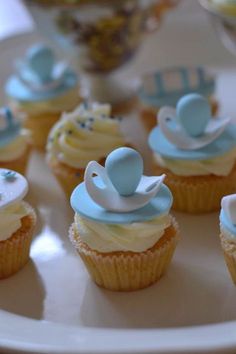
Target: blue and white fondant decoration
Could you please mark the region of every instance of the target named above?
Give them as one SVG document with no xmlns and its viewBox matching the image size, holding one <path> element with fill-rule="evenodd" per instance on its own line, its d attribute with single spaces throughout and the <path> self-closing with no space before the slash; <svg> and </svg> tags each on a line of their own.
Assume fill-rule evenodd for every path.
<svg viewBox="0 0 236 354">
<path fill-rule="evenodd" d="M 206 99 L 198 94 L 194 93 L 182 97 L 178 102 L 176 109 L 169 107 L 164 107 L 160 109 L 158 116 L 158 121 L 159 125 L 153 129 L 149 137 L 149 143 L 152 150 L 168 158 L 185 159 L 208 159 L 223 154 L 236 146 L 236 126 L 230 123 L 231 119 L 227 117 L 212 117 L 210 107 Z"/>
<path fill-rule="evenodd" d="M 233 195 L 228 195 L 222 198 L 221 202 L 221 206 L 220 221 L 222 225 L 223 226 L 232 234 L 236 236 L 236 194 L 231 194 Z"/>
<path fill-rule="evenodd" d="M 20 201 L 24 198 L 28 191 L 28 183 L 25 177 L 24 177 L 20 174 L 14 171 L 5 169 L 0 169 L 0 210 L 14 203 L 16 203 Z"/>
<path fill-rule="evenodd" d="M 77 186 L 73 192 L 71 198 L 71 203 L 73 210 L 83 216 L 101 222 L 117 224 L 136 222 L 152 219 L 154 217 L 168 212 L 172 204 L 172 196 L 170 190 L 162 183 L 166 175 L 148 177 L 143 175 L 143 161 L 141 155 L 133 149 L 124 147 L 115 150 L 109 154 L 104 167 L 94 161 L 90 162 L 85 171 L 84 182 Z M 98 176 L 93 177 L 94 173 Z"/>
<path fill-rule="evenodd" d="M 16 62 L 16 73 L 14 76 L 10 77 L 6 84 L 6 93 L 10 96 L 19 100 L 26 101 L 35 101 L 52 98 L 74 87 L 77 83 L 77 76 L 68 66 L 65 62 L 58 62 L 55 57 L 53 50 L 49 47 L 43 44 L 36 44 L 27 51 L 25 58 Z"/>
<path fill-rule="evenodd" d="M 18 135 L 21 127 L 20 124 L 15 118 L 11 110 L 7 107 L 4 107 L 0 108 L 0 147 L 4 147 L 5 146 L 12 142 Z"/>
<path fill-rule="evenodd" d="M 213 95 L 215 88 L 215 79 L 211 74 L 202 67 L 171 67 L 153 73 L 147 74 L 142 78 L 142 84 L 139 93 L 139 97 L 143 103 L 156 107 L 161 107 L 165 105 L 170 105 L 175 107 L 179 99 L 183 96 L 190 93 L 195 92 L 207 97 Z"/>
</svg>

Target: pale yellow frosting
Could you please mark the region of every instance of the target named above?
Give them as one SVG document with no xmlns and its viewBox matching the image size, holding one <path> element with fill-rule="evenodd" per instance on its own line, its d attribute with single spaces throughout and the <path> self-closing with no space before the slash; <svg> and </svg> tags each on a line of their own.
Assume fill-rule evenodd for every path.
<svg viewBox="0 0 236 354">
<path fill-rule="evenodd" d="M 122 251 L 143 252 L 150 248 L 161 238 L 164 233 L 166 228 L 170 226 L 171 222 L 171 216 L 167 214 L 159 216 L 149 221 L 143 222 L 139 222 L 128 224 L 105 224 L 93 221 L 89 219 L 82 217 L 78 214 L 75 214 L 75 225 L 82 241 L 94 250 L 105 253 L 107 252 Z"/>
<path fill-rule="evenodd" d="M 19 111 L 32 116 L 36 115 L 37 116 L 42 113 L 59 113 L 72 110 L 78 105 L 81 100 L 78 91 L 78 87 L 76 87 L 63 94 L 48 100 L 38 101 L 20 101 L 12 100 L 11 105 L 15 111 Z"/>
<path fill-rule="evenodd" d="M 83 104 L 78 107 L 74 112 L 63 114 L 61 118 L 54 126 L 50 132 L 47 147 L 48 158 L 56 159 L 74 168 L 85 168 L 90 160 L 94 160 L 98 161 L 102 158 L 106 157 L 112 150 L 125 145 L 125 137 L 121 130 L 121 126 L 119 120 L 111 118 L 111 105 L 94 103 L 88 107 Z"/>
<path fill-rule="evenodd" d="M 176 175 L 183 176 L 196 176 L 207 175 L 212 174 L 218 176 L 227 176 L 231 171 L 235 163 L 236 159 L 236 148 L 228 152 L 223 155 L 210 159 L 202 160 L 177 160 L 166 158 L 155 153 L 154 157 L 157 163 L 162 167 L 166 168 Z"/>
<path fill-rule="evenodd" d="M 11 204 L 11 205 L 0 210 L 0 241 L 2 241 L 6 240 L 11 237 L 13 233 L 17 231 L 22 225 L 21 220 L 24 216 L 28 215 L 28 211 L 25 203 L 23 202 L 16 202 L 18 203 Z"/>
<path fill-rule="evenodd" d="M 12 141 L 8 144 L 2 147 L 0 147 L 0 162 L 12 161 L 22 156 L 28 147 L 30 136 L 28 131 L 24 129 L 21 129 L 19 135 Z"/>
</svg>

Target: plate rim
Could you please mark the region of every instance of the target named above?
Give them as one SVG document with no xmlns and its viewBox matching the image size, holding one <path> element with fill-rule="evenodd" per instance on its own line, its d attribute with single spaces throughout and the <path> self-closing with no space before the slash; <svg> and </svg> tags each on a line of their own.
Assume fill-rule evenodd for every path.
<svg viewBox="0 0 236 354">
<path fill-rule="evenodd" d="M 25 353 L 60 354 L 64 353 L 69 354 L 98 354 L 102 353 L 117 354 L 144 353 L 169 354 L 186 353 L 222 353 L 231 352 L 236 349 L 236 321 L 217 323 L 198 326 L 149 329 L 123 329 L 101 328 L 79 328 L 75 326 L 41 320 L 32 319 L 14 314 L 8 312 L 0 309 L 0 351 L 10 351 L 16 353 Z M 21 33 L 15 34 L 5 38 L 0 41 L 0 46 L 1 50 L 13 45 L 20 45 L 19 41 L 33 41 L 36 37 L 40 38 L 36 31 L 27 31 Z M 115 349 L 115 343 L 119 343 L 120 348 Z M 11 329 L 13 328 L 17 329 L 17 334 Z"/>
</svg>

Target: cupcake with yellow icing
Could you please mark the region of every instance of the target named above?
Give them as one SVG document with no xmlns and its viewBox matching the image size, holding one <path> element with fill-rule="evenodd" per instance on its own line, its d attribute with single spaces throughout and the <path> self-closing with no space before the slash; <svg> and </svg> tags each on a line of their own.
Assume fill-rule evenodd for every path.
<svg viewBox="0 0 236 354">
<path fill-rule="evenodd" d="M 155 176 L 151 177 L 143 176 L 143 162 L 139 153 L 131 148 L 123 147 L 115 150 L 108 155 L 104 167 L 95 161 L 91 161 L 87 166 L 84 177 L 84 182 L 78 185 L 73 192 L 71 198 L 71 205 L 75 212 L 75 217 L 69 233 L 69 237 L 85 265 L 91 277 L 97 285 L 113 291 L 131 291 L 145 288 L 158 281 L 166 271 L 171 261 L 179 236 L 178 227 L 176 221 L 169 213 L 172 203 L 172 195 L 169 189 L 162 183 L 165 176 Z"/>
<path fill-rule="evenodd" d="M 177 105 L 176 109 L 169 107 L 163 107 L 158 114 L 159 125 L 153 129 L 149 136 L 149 143 L 154 155 L 154 171 L 158 174 L 166 173 L 166 183 L 172 191 L 174 198 L 173 208 L 176 210 L 191 213 L 201 213 L 219 210 L 221 199 L 224 195 L 230 194 L 236 192 L 236 128 L 235 124 L 231 124 L 229 118 L 219 117 L 211 118 L 211 110 L 207 100 L 198 94 L 190 94 L 181 98 Z"/>
<path fill-rule="evenodd" d="M 228 195 L 222 198 L 221 206 L 220 219 L 220 236 L 221 244 L 224 254 L 225 261 L 232 279 L 232 280 L 236 286 L 236 194 L 231 194 L 233 195 Z"/>
<path fill-rule="evenodd" d="M 21 175 L 14 171 L 4 169 L 0 169 L 0 188 L 1 192 L 0 205 L 0 279 L 7 278 L 18 271 L 27 263 L 29 256 L 30 246 L 36 221 L 36 216 L 32 207 L 27 203 L 23 199 L 28 190 L 28 184 L 25 178 Z"/>
<path fill-rule="evenodd" d="M 7 107 L 0 108 L 0 168 L 12 169 L 22 174 L 26 174 L 31 147 L 31 140 L 29 132 L 25 129 L 22 129 L 19 123 L 13 115 L 11 110 Z"/>
<path fill-rule="evenodd" d="M 81 100 L 79 94 L 78 84 L 76 75 L 65 63 L 57 62 L 53 52 L 50 48 L 42 44 L 37 44 L 29 49 L 26 54 L 26 58 L 16 63 L 16 73 L 8 79 L 5 88 L 6 93 L 9 98 L 9 103 L 14 111 L 21 114 L 23 118 L 23 126 L 31 131 L 32 135 L 32 141 L 35 148 L 43 150 L 46 144 L 48 134 L 51 128 L 60 117 L 62 112 L 74 109 L 78 105 Z"/>
<path fill-rule="evenodd" d="M 90 160 L 95 160 L 103 164 L 106 157 L 113 149 L 127 144 L 126 139 L 121 129 L 121 121 L 111 116 L 111 106 L 106 104 L 91 103 L 93 104 L 82 104 L 70 113 L 64 113 L 61 118 L 52 129 L 49 135 L 47 146 L 47 160 L 49 166 L 61 185 L 68 197 L 79 182 L 83 182 L 84 171 L 87 165 Z"/>
<path fill-rule="evenodd" d="M 202 67 L 170 67 L 162 70 L 144 75 L 142 79 L 142 83 L 139 90 L 140 112 L 140 116 L 144 126 L 148 132 L 155 127 L 157 120 L 157 114 L 160 108 L 164 106 L 171 106 L 175 107 L 180 98 L 185 95 L 194 92 L 203 95 L 208 101 L 211 106 L 212 114 L 215 115 L 218 109 L 218 103 L 214 95 L 215 93 L 215 77 Z"/>
</svg>

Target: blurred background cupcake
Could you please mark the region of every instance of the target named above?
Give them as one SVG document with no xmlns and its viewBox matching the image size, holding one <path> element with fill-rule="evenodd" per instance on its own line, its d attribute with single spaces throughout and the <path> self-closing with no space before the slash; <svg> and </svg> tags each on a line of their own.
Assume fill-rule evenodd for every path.
<svg viewBox="0 0 236 354">
<path fill-rule="evenodd" d="M 95 160 L 103 164 L 107 155 L 114 149 L 128 144 L 127 138 L 122 130 L 120 118 L 116 118 L 111 115 L 111 106 L 108 104 L 93 103 L 89 104 L 83 103 L 72 112 L 63 114 L 61 118 L 52 129 L 49 135 L 47 146 L 47 161 L 49 166 L 69 198 L 71 193 L 78 183 L 83 182 L 84 171 L 89 160 Z"/>
<path fill-rule="evenodd" d="M 30 154 L 31 148 L 31 139 L 30 132 L 25 129 L 22 129 L 19 121 L 14 116 L 11 110 L 7 107 L 2 107 L 0 110 L 0 167 L 2 168 L 11 169 L 20 173 L 24 175 L 27 171 L 28 162 Z"/>
<path fill-rule="evenodd" d="M 166 13 L 177 5 L 178 0 L 122 0 L 118 1 L 90 0 L 75 1 L 67 0 L 24 0 L 24 3 L 32 16 L 39 30 L 47 39 L 51 40 L 65 50 L 65 54 L 73 57 L 75 65 L 86 80 L 89 88 L 89 97 L 94 101 L 109 102 L 115 110 L 120 112 L 123 104 L 127 107 L 132 106 L 137 87 L 135 79 L 124 80 L 121 75 L 125 66 L 133 61 L 148 33 L 158 29 Z"/>
<path fill-rule="evenodd" d="M 173 106 L 175 107 L 178 101 L 182 96 L 193 92 L 197 92 L 207 98 L 211 106 L 212 112 L 214 115 L 217 111 L 218 107 L 218 103 L 214 96 L 215 90 L 215 77 L 202 67 L 171 67 L 162 70 L 144 75 L 141 80 L 142 82 L 139 91 L 140 111 L 141 119 L 148 132 L 156 125 L 158 110 L 163 106 Z"/>
<path fill-rule="evenodd" d="M 149 144 L 154 154 L 154 170 L 156 174 L 166 173 L 166 183 L 172 191 L 174 198 L 173 208 L 176 210 L 191 213 L 201 213 L 219 210 L 221 199 L 224 195 L 234 193 L 236 189 L 236 128 L 235 124 L 231 123 L 229 118 L 219 117 L 212 117 L 210 105 L 205 98 L 198 94 L 189 94 L 181 98 L 177 105 L 176 109 L 168 107 L 163 107 L 159 112 L 158 118 L 159 122 L 158 126 L 153 129 L 149 136 Z"/>
<path fill-rule="evenodd" d="M 4 169 L 0 169 L 0 188 L 1 192 L 0 207 L 0 279 L 6 278 L 12 275 L 21 269 L 25 265 L 29 258 L 30 246 L 36 222 L 36 215 L 34 210 L 28 203 L 23 200 L 28 191 L 28 184 L 26 179 L 21 175 L 14 171 Z"/>
<path fill-rule="evenodd" d="M 25 58 L 18 60 L 15 64 L 15 73 L 7 80 L 5 88 L 11 108 L 18 114 L 22 112 L 23 126 L 31 131 L 32 137 L 32 143 L 35 148 L 42 150 L 45 148 L 47 137 L 50 129 L 59 118 L 62 112 L 74 109 L 80 101 L 77 76 L 73 70 L 69 68 L 67 64 L 63 62 L 57 62 L 52 49 L 42 44 L 36 44 L 27 51 Z"/>
</svg>

